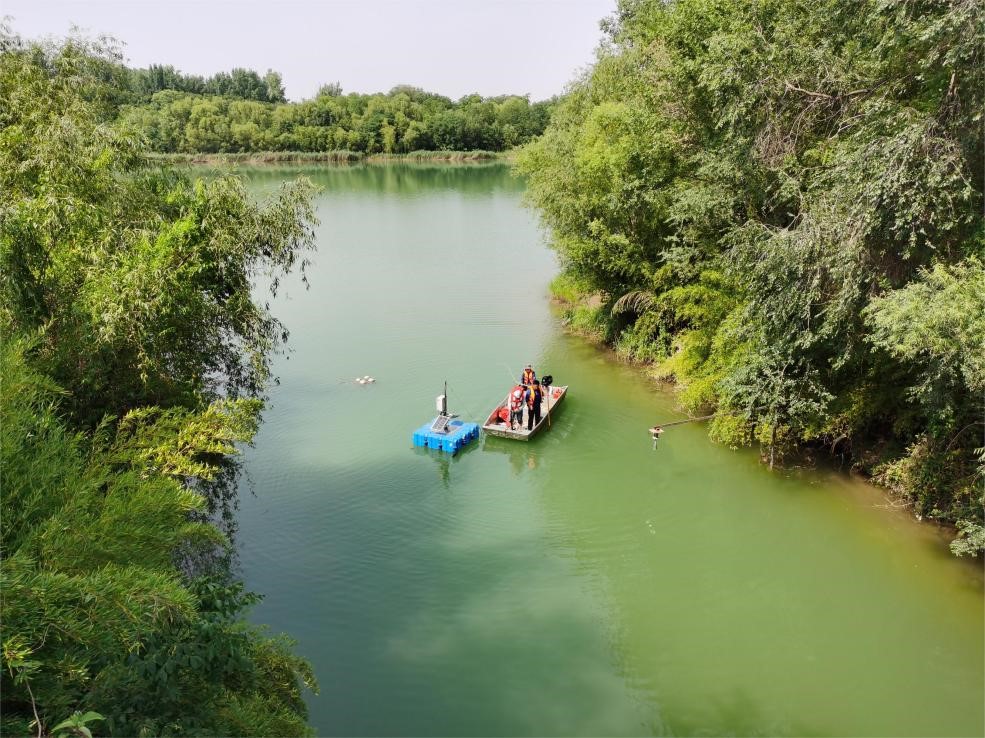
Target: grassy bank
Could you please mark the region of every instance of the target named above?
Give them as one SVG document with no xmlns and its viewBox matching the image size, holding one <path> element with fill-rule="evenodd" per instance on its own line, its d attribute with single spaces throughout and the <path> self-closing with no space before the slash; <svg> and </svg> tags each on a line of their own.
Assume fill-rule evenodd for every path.
<svg viewBox="0 0 985 738">
<path fill-rule="evenodd" d="M 403 162 L 452 163 L 471 163 L 510 159 L 512 152 L 472 151 L 417 151 L 401 154 L 368 154 L 340 149 L 339 151 L 311 152 L 282 151 L 278 152 L 214 153 L 192 153 L 154 154 L 155 158 L 178 164 L 246 164 L 255 165 L 292 163 L 301 164 L 328 164 L 333 165 L 363 163 Z"/>
</svg>

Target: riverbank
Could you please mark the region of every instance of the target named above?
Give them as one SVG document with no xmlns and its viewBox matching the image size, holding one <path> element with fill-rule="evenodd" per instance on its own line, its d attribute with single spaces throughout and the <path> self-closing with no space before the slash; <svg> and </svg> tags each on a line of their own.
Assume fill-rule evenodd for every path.
<svg viewBox="0 0 985 738">
<path fill-rule="evenodd" d="M 272 164 L 320 164 L 341 165 L 362 163 L 415 162 L 462 164 L 512 160 L 513 151 L 498 152 L 481 150 L 467 151 L 417 151 L 400 154 L 366 154 L 362 152 L 340 150 L 321 152 L 280 151 L 221 153 L 176 153 L 154 154 L 153 158 L 175 164 L 201 164 L 210 165 L 243 164 L 257 165 Z"/>
<path fill-rule="evenodd" d="M 812 468 L 821 464 L 837 465 L 840 457 L 842 468 L 848 468 L 850 474 L 888 496 L 893 507 L 911 508 L 913 519 L 942 531 L 952 539 L 951 550 L 955 555 L 981 555 L 981 536 L 974 531 L 932 515 L 921 514 L 914 502 L 917 492 L 902 479 L 886 472 L 899 457 L 893 455 L 884 438 L 844 438 L 831 445 L 820 443 L 799 443 L 790 450 L 780 467 L 789 468 L 806 466 Z M 642 349 L 636 337 L 623 341 L 623 333 L 613 336 L 612 322 L 604 297 L 597 293 L 584 293 L 569 279 L 561 275 L 550 284 L 551 303 L 563 314 L 562 324 L 569 334 L 578 336 L 613 358 L 631 367 L 651 381 L 670 387 L 677 393 L 687 389 L 665 364 L 670 364 L 670 357 L 658 357 L 651 351 Z M 703 416 L 719 409 L 711 404 L 688 410 L 690 416 Z M 770 456 L 760 443 L 760 458 L 767 464 Z M 746 446 L 758 442 L 750 433 Z M 719 441 L 713 433 L 709 433 L 713 441 Z"/>
</svg>

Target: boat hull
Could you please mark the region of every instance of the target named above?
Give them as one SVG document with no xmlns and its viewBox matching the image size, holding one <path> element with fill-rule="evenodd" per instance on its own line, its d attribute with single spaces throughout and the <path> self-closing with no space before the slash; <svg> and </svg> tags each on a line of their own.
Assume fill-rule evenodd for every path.
<svg viewBox="0 0 985 738">
<path fill-rule="evenodd" d="M 567 396 L 568 386 L 551 386 L 541 402 L 541 420 L 528 431 L 526 427 L 528 408 L 524 407 L 523 422 L 516 430 L 512 429 L 509 423 L 499 420 L 499 413 L 504 408 L 508 408 L 508 402 L 504 401 L 495 407 L 485 420 L 481 427 L 484 432 L 490 435 L 513 440 L 526 441 L 538 434 L 543 428 L 550 427 L 550 416 L 556 412 L 558 407 Z"/>
</svg>

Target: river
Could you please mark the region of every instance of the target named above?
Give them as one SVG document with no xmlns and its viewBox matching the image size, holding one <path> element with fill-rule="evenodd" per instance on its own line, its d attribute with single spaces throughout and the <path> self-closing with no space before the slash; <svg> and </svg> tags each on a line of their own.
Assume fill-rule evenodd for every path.
<svg viewBox="0 0 985 738">
<path fill-rule="evenodd" d="M 533 212 L 521 206 L 522 184 L 502 165 L 468 167 L 395 165 L 241 170 L 259 196 L 301 172 L 323 187 L 310 289 L 291 279 L 272 308 L 291 330 L 291 353 L 277 358 L 275 387 L 241 485 L 237 547 L 247 587 L 266 595 L 251 617 L 295 638 L 320 679 L 321 694 L 308 699 L 311 723 L 324 735 L 696 735 L 981 736 L 983 725 L 983 575 L 978 564 L 953 559 L 940 532 L 887 505 L 880 491 L 836 471 L 799 469 L 770 472 L 752 450 L 733 452 L 709 442 L 702 423 L 669 428 L 654 451 L 646 428 L 680 416 L 670 393 L 577 338 L 564 335 L 546 292 L 557 267 Z M 448 381 L 450 410 L 472 420 L 485 415 L 528 361 L 572 390 L 549 430 L 528 445 L 485 436 L 455 458 L 411 446 L 411 431 L 433 417 L 435 398 Z M 377 380 L 365 386 L 351 381 L 365 374 Z"/>
</svg>

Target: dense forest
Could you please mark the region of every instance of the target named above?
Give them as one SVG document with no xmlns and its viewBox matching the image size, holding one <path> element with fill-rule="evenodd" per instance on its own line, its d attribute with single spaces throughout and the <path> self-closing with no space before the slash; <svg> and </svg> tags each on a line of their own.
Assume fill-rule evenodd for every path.
<svg viewBox="0 0 985 738">
<path fill-rule="evenodd" d="M 182 74 L 170 66 L 152 66 L 146 69 L 131 69 L 119 63 L 104 70 L 123 123 L 142 133 L 153 150 L 162 153 L 234 153 L 280 151 L 313 152 L 347 151 L 368 154 L 399 154 L 417 151 L 503 151 L 525 143 L 542 133 L 548 122 L 553 101 L 531 103 L 527 97 L 511 95 L 485 98 L 473 93 L 457 101 L 410 86 L 399 86 L 384 94 L 343 93 L 340 84 L 324 84 L 313 99 L 291 104 L 286 101 L 280 74 L 270 70 L 262 77 L 253 70 L 237 69 L 207 78 Z"/>
<path fill-rule="evenodd" d="M 529 177 L 529 196 L 543 214 L 565 269 L 553 289 L 566 302 L 572 327 L 610 343 L 624 357 L 650 365 L 653 376 L 677 381 L 683 405 L 691 411 L 717 410 L 711 436 L 733 446 L 759 441 L 771 465 L 805 448 L 833 454 L 896 492 L 917 514 L 956 525 L 960 532 L 951 549 L 960 555 L 983 551 L 983 462 L 985 458 L 985 292 L 982 117 L 985 106 L 985 4 L 928 0 L 798 3 L 787 0 L 623 0 L 606 28 L 608 38 L 594 66 L 555 109 L 546 133 L 522 152 L 518 167 Z"/>
<path fill-rule="evenodd" d="M 454 103 L 448 98 L 411 87 L 398 87 L 385 94 L 341 94 L 337 87 L 325 87 L 316 98 L 298 103 L 272 103 L 242 99 L 226 95 L 205 95 L 166 90 L 155 93 L 147 103 L 124 108 L 123 121 L 143 133 L 155 151 L 170 153 L 203 153 L 285 151 L 317 152 L 350 151 L 371 154 L 397 154 L 427 150 L 450 151 L 502 151 L 527 142 L 542 132 L 550 116 L 550 102 L 530 103 L 526 97 L 513 96 L 486 98 L 471 94 Z"/>
<path fill-rule="evenodd" d="M 4 735 L 253 735 L 308 735 L 303 690 L 317 688 L 310 666 L 294 654 L 291 641 L 248 624 L 243 613 L 258 600 L 230 575 L 230 512 L 237 490 L 236 448 L 254 437 L 272 356 L 286 332 L 252 293 L 254 278 L 265 274 L 275 287 L 279 276 L 305 266 L 305 252 L 313 245 L 311 186 L 302 180 L 257 205 L 234 177 L 194 181 L 151 158 L 143 141 L 116 121 L 120 59 L 106 44 L 73 40 L 60 45 L 33 45 L 0 28 L 0 429 L 2 664 L 0 675 L 0 731 Z"/>
</svg>

